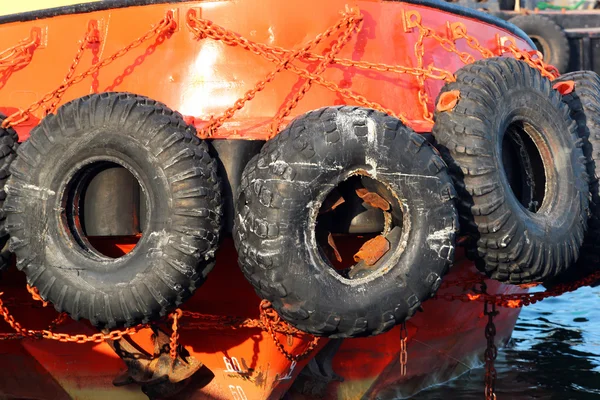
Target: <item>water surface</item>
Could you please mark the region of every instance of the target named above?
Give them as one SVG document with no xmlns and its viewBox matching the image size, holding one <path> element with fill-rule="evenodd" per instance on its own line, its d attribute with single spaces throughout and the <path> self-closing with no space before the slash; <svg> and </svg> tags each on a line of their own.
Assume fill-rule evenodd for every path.
<svg viewBox="0 0 600 400">
<path fill-rule="evenodd" d="M 551 298 L 527 307 L 522 310 L 509 346 L 500 351 L 496 364 L 498 375 L 496 386 L 497 399 L 546 399 L 575 400 L 600 399 L 600 287 L 592 288 L 586 287 L 556 298 Z M 450 399 L 483 399 L 483 384 L 484 372 L 483 368 L 477 368 L 453 381 L 424 391 L 412 398 L 417 400 Z"/>
</svg>

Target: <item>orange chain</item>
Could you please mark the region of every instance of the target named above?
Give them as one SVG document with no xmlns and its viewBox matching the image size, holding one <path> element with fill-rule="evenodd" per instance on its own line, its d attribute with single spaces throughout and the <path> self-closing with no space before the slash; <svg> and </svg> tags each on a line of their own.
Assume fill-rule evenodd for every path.
<svg viewBox="0 0 600 400">
<path fill-rule="evenodd" d="M 503 47 L 511 52 L 516 59 L 523 61 L 533 68 L 539 70 L 541 74 L 551 80 L 553 80 L 560 76 L 559 72 L 554 66 L 547 64 L 543 61 L 543 57 L 540 52 L 536 51 L 528 52 L 530 51 L 520 51 L 513 42 L 507 46 Z M 533 58 L 535 55 L 535 59 Z"/>
<path fill-rule="evenodd" d="M 43 307 L 47 307 L 49 303 L 42 298 L 39 293 L 38 289 L 27 284 L 26 287 L 27 291 L 29 292 L 32 297 L 33 300 L 41 302 Z"/>
<path fill-rule="evenodd" d="M 84 38 L 81 42 L 75 57 L 62 83 L 65 84 L 71 80 L 74 74 L 76 69 L 80 62 L 85 50 L 89 45 L 99 43 L 100 41 L 99 32 L 96 25 L 91 22 L 88 26 L 88 31 Z M 52 102 L 46 109 L 45 114 L 47 115 L 55 112 L 56 108 L 60 101 L 66 90 L 64 91 L 56 93 Z"/>
<path fill-rule="evenodd" d="M 116 330 L 109 333 L 98 333 L 91 335 L 79 334 L 73 335 L 61 333 L 55 333 L 50 330 L 32 330 L 23 328 L 14 318 L 4 304 L 0 297 L 0 313 L 5 321 L 15 330 L 15 333 L 0 333 L 0 340 L 29 338 L 54 340 L 67 343 L 78 343 L 80 344 L 93 342 L 96 343 L 101 343 L 107 340 L 118 340 L 125 336 L 137 333 L 142 327 L 140 326 L 123 330 Z M 60 315 L 52 324 L 57 324 L 60 320 Z"/>
<path fill-rule="evenodd" d="M 178 322 L 180 318 L 181 318 L 183 314 L 181 310 L 177 309 L 175 312 L 170 315 L 170 317 L 173 321 L 172 326 L 172 330 L 173 332 L 170 339 L 170 355 L 173 365 L 177 357 L 177 352 L 179 336 L 178 329 Z"/>
<path fill-rule="evenodd" d="M 277 63 L 277 68 L 260 81 L 231 107 L 220 116 L 216 118 L 212 117 L 210 123 L 201 131 L 199 136 L 206 138 L 213 136 L 217 130 L 249 101 L 265 88 L 266 84 L 274 80 L 277 74 L 287 68 L 302 77 L 326 87 L 362 104 L 394 115 L 394 113 L 373 102 L 369 102 L 364 96 L 360 96 L 333 83 L 325 80 L 321 77 L 304 69 L 293 66 L 291 62 L 306 53 L 337 32 L 345 28 L 350 35 L 355 30 L 362 20 L 362 16 L 356 11 L 344 13 L 341 20 L 298 50 L 287 52 L 279 50 L 271 51 L 269 47 L 255 43 L 209 21 L 196 17 L 195 10 L 190 10 L 187 16 L 187 26 L 198 39 L 210 38 L 221 41 L 230 46 L 239 46 L 254 53 L 262 56 L 268 60 Z M 334 52 L 340 51 L 332 48 Z M 326 59 L 331 58 L 325 55 Z M 274 136 L 273 131 L 270 136 Z"/>
<path fill-rule="evenodd" d="M 228 316 L 219 316 L 203 314 L 194 312 L 177 310 L 170 316 L 173 320 L 172 328 L 173 332 L 170 342 L 170 354 L 172 359 L 175 359 L 177 355 L 177 342 L 179 338 L 178 329 L 194 329 L 211 330 L 256 328 L 269 332 L 278 350 L 290 361 L 299 361 L 307 357 L 314 349 L 318 344 L 320 338 L 314 337 L 306 348 L 301 354 L 293 355 L 287 351 L 277 337 L 276 333 L 286 334 L 290 339 L 293 336 L 303 336 L 308 334 L 283 321 L 267 300 L 262 300 L 260 304 L 260 319 L 240 318 Z M 192 322 L 185 325 L 180 325 L 180 321 L 183 316 L 196 320 L 200 320 L 199 323 Z"/>
<path fill-rule="evenodd" d="M 278 339 L 274 327 L 286 322 L 281 321 L 279 314 L 273 309 L 271 303 L 264 299 L 261 303 L 261 321 L 271 336 L 274 343 L 280 352 L 291 362 L 298 362 L 306 358 L 318 345 L 320 338 L 315 336 L 313 338 L 304 351 L 298 355 L 294 355 L 290 353 L 285 349 L 283 344 Z"/>
<path fill-rule="evenodd" d="M 408 358 L 407 348 L 408 332 L 406 326 L 406 322 L 403 322 L 400 326 L 400 356 L 401 376 L 406 376 L 407 372 L 407 368 Z"/>
<path fill-rule="evenodd" d="M 9 70 L 15 70 L 20 69 L 28 65 L 32 58 L 34 50 L 39 46 L 40 43 L 39 30 L 32 30 L 30 37 L 22 40 L 16 45 L 5 50 L 0 53 L 0 76 L 3 76 Z"/>
<path fill-rule="evenodd" d="M 480 45 L 479 41 L 475 38 L 467 34 L 467 29 L 464 24 L 459 22 L 459 23 L 448 24 L 454 36 L 454 40 L 461 38 L 466 40 L 468 46 L 477 51 L 481 54 L 483 58 L 490 58 L 495 56 L 492 51 Z"/>
<path fill-rule="evenodd" d="M 362 28 L 363 18 L 359 13 L 358 17 L 350 17 L 349 25 L 346 29 L 334 43 L 331 47 L 330 51 L 319 62 L 312 74 L 319 75 L 323 73 L 329 66 L 329 65 L 337 53 L 338 54 L 351 38 L 353 34 L 359 32 Z M 313 79 L 308 79 L 278 113 L 275 117 L 271 126 L 271 136 L 275 136 L 279 131 L 279 129 L 284 118 L 287 117 L 312 86 Z"/>
<path fill-rule="evenodd" d="M 560 284 L 545 292 L 517 294 L 491 295 L 486 293 L 439 294 L 434 297 L 450 301 L 458 300 L 463 302 L 476 301 L 483 303 L 487 302 L 499 306 L 510 308 L 518 308 L 536 303 L 547 298 L 559 296 L 565 293 L 574 291 L 584 286 L 587 286 L 600 280 L 600 270 L 578 281 L 571 283 Z"/>
<path fill-rule="evenodd" d="M 128 53 L 132 49 L 136 48 L 145 42 L 158 35 L 174 31 L 176 27 L 176 23 L 173 17 L 173 14 L 170 10 L 165 17 L 154 27 L 146 33 L 112 55 L 104 59 L 91 67 L 86 71 L 64 82 L 56 89 L 48 93 L 39 100 L 28 107 L 27 109 L 16 112 L 4 120 L 1 126 L 3 128 L 11 127 L 27 120 L 30 114 L 38 109 L 43 105 L 53 100 L 57 96 L 61 96 L 70 87 L 80 82 L 84 79 Z"/>
<path fill-rule="evenodd" d="M 263 45 L 253 42 L 221 27 L 208 20 L 197 18 L 193 9 L 187 14 L 187 26 L 197 39 L 209 38 L 220 41 L 231 46 L 238 46 L 262 56 L 269 61 L 277 63 L 276 70 L 267 75 L 265 79 L 260 81 L 230 108 L 217 118 L 211 117 L 209 124 L 199 133 L 199 137 L 206 138 L 212 137 L 217 130 L 259 92 L 265 88 L 266 84 L 272 81 L 279 72 L 287 69 L 303 78 L 307 79 L 360 104 L 399 118 L 404 122 L 408 122 L 405 117 L 396 115 L 392 110 L 386 108 L 375 102 L 370 101 L 365 97 L 343 88 L 336 84 L 320 76 L 291 64 L 294 59 L 298 59 L 304 54 L 310 54 L 309 51 L 326 39 L 345 27 L 349 30 L 357 30 L 353 26 L 359 24 L 362 18 L 356 11 L 344 13 L 343 17 L 338 23 L 319 35 L 300 49 L 293 51 L 288 51 L 280 48 Z M 272 137 L 277 132 L 270 132 Z M 323 59 L 331 58 L 326 55 Z"/>
</svg>

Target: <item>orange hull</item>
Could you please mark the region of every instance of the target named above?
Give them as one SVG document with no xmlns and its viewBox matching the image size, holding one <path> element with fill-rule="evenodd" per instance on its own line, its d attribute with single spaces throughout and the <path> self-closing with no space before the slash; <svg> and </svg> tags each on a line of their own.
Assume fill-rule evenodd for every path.
<svg viewBox="0 0 600 400">
<path fill-rule="evenodd" d="M 92 66 L 93 59 L 101 60 L 115 53 L 148 31 L 152 24 L 157 24 L 169 11 L 173 11 L 177 25 L 176 31 L 163 41 L 145 43 L 102 69 L 96 77 L 89 77 L 67 91 L 60 103 L 89 94 L 95 91 L 128 91 L 158 100 L 187 116 L 194 117 L 198 125 L 228 108 L 258 81 L 274 70 L 274 64 L 238 46 L 232 47 L 211 39 L 196 40 L 186 25 L 186 15 L 192 9 L 200 16 L 256 42 L 295 50 L 336 23 L 346 5 L 357 7 L 364 17 L 363 29 L 339 52 L 339 58 L 412 67 L 419 65 L 413 50 L 419 37 L 417 29 L 403 28 L 403 19 L 406 11 L 418 11 L 423 17 L 423 23 L 443 37 L 448 37 L 448 22 L 462 22 L 481 45 L 497 54 L 502 55 L 500 37 L 513 37 L 518 48 L 530 49 L 528 42 L 500 27 L 471 18 L 454 15 L 432 7 L 395 1 L 268 1 L 177 2 L 105 10 L 80 14 L 59 15 L 53 18 L 23 22 L 10 22 L 0 25 L 2 44 L 8 47 L 30 36 L 31 29 L 40 31 L 41 43 L 28 66 L 14 72 L 5 82 L 0 78 L 0 111 L 9 114 L 17 108 L 25 108 L 61 84 L 86 33 L 90 22 L 97 24 L 100 36 L 98 48 L 89 47 L 81 59 L 78 71 L 83 71 Z M 431 132 L 432 123 L 423 120 L 423 111 L 417 99 L 418 83 L 413 75 L 384 72 L 335 65 L 324 72 L 323 77 L 405 116 L 410 126 L 418 132 Z M 268 123 L 297 87 L 299 79 L 293 72 L 284 71 L 228 122 L 217 137 L 266 139 Z M 346 103 L 340 95 L 315 84 L 294 110 L 291 117 L 320 107 Z M 434 40 L 428 37 L 423 43 L 425 47 L 424 66 L 434 62 L 436 67 L 453 72 L 464 64 L 455 53 L 451 55 Z M 444 81 L 430 79 L 425 82 L 430 111 Z M 470 53 L 478 60 L 482 55 L 469 47 L 465 40 L 457 40 L 456 51 Z M 23 139 L 37 122 L 34 117 L 28 124 L 17 126 Z M 0 22 L 15 19 L 0 16 Z M 37 111 L 35 116 L 40 119 L 44 113 Z"/>
<path fill-rule="evenodd" d="M 382 398 L 394 398 L 395 393 L 411 393 L 423 387 L 446 380 L 464 371 L 464 364 L 475 367 L 485 348 L 484 328 L 487 321 L 480 303 L 433 299 L 423 305 L 424 312 L 419 313 L 408 322 L 408 367 L 406 376 L 401 376 L 399 362 L 400 341 L 398 327 L 377 337 L 345 340 L 331 359 L 325 361 L 344 382 L 302 377 L 293 389 L 289 390 L 308 360 L 294 365 L 278 350 L 269 334 L 259 329 L 232 329 L 206 330 L 186 329 L 185 318 L 180 341 L 194 358 L 203 362 L 205 367 L 198 371 L 177 399 L 279 399 L 288 392 L 292 399 L 312 398 L 316 391 L 327 399 L 358 399 L 388 393 Z M 107 344 L 69 344 L 46 340 L 0 341 L 0 354 L 5 362 L 0 380 L 0 393 L 9 397 L 45 400 L 67 398 L 84 399 L 146 399 L 138 386 L 114 387 L 113 380 L 125 369 L 122 361 Z M 237 267 L 232 243 L 227 239 L 220 249 L 218 263 L 209 280 L 186 305 L 185 309 L 210 315 L 257 318 L 260 300 Z M 26 327 L 44 328 L 57 314 L 49 309 L 13 306 L 9 308 Z M 511 334 L 521 309 L 501 308 L 496 321 L 498 343 L 505 343 Z M 12 297 L 16 304 L 27 302 L 29 298 L 20 275 L 2 279 L 6 297 Z M 473 279 L 478 274 L 470 262 L 462 261 L 453 268 L 446 279 Z M 62 332 L 91 334 L 96 331 L 83 322 L 70 321 L 58 329 Z M 277 336 L 288 351 L 297 355 L 305 348 L 310 338 L 295 338 L 291 347 L 283 334 Z M 489 292 L 501 294 L 524 293 L 522 288 L 487 281 Z M 146 329 L 133 337 L 146 348 L 151 348 L 150 330 Z M 463 293 L 462 289 L 451 287 L 440 289 L 439 295 Z M 319 351 L 329 344 L 324 339 L 312 354 L 322 361 Z M 311 391 L 312 395 L 300 394 L 298 388 Z M 2 332 L 11 332 L 4 325 Z"/>
<path fill-rule="evenodd" d="M 0 78 L 0 111 L 6 114 L 25 108 L 60 85 L 91 22 L 99 28 L 99 46 L 85 50 L 78 67 L 80 72 L 128 45 L 171 11 L 177 23 L 177 29 L 163 40 L 142 44 L 66 91 L 59 104 L 98 90 L 129 91 L 156 99 L 187 116 L 201 129 L 213 114 L 217 116 L 275 68 L 272 63 L 239 47 L 208 39 L 196 40 L 185 25 L 185 17 L 192 8 L 201 16 L 254 41 L 295 50 L 334 24 L 346 4 L 359 8 L 364 17 L 364 28 L 339 52 L 339 58 L 413 67 L 418 65 L 414 50 L 420 33 L 405 26 L 406 11 L 419 11 L 423 23 L 445 38 L 449 35 L 448 22 L 461 22 L 483 47 L 501 55 L 500 37 L 512 37 L 519 48 L 532 49 L 525 39 L 498 22 L 477 20 L 474 16 L 450 14 L 453 6 L 417 1 L 413 3 L 390 1 L 245 1 L 175 2 L 109 9 L 104 3 L 73 9 L 81 13 L 48 12 L 48 18 L 35 19 L 35 15 L 0 17 L 0 46 L 11 46 L 39 31 L 40 43 L 28 64 Z M 459 372 L 458 364 L 481 356 L 485 347 L 484 326 L 487 321 L 480 303 L 432 299 L 408 323 L 408 374 L 402 377 L 398 365 L 400 345 L 398 328 L 374 338 L 345 340 L 328 361 L 344 382 L 301 378 L 295 388 L 289 390 L 308 360 L 293 364 L 278 349 L 269 333 L 255 328 L 232 329 L 225 326 L 210 330 L 186 329 L 185 317 L 179 340 L 193 357 L 205 364 L 177 398 L 194 399 L 278 399 L 287 393 L 294 398 L 302 398 L 301 390 L 317 391 L 331 399 L 369 398 L 395 389 L 406 394 L 432 382 L 432 375 L 444 380 Z M 108 344 L 67 344 L 46 340 L 0 341 L 4 363 L 0 381 L 0 392 L 9 397 L 40 399 L 145 398 L 137 386 L 113 387 L 113 380 L 125 366 Z M 413 75 L 334 65 L 323 72 L 326 79 L 402 114 L 417 132 L 430 132 L 432 124 L 423 118 L 423 110 L 417 99 L 418 81 Z M 258 319 L 260 301 L 236 265 L 236 254 L 230 239 L 226 237 L 217 255 L 217 264 L 208 281 L 185 306 L 186 310 L 211 315 Z M 242 139 L 267 139 L 268 123 L 299 86 L 299 76 L 285 70 L 218 132 L 215 138 Z M 22 276 L 14 272 L 2 279 L 4 298 L 15 298 L 10 310 L 25 327 L 44 328 L 57 315 L 51 310 L 30 307 Z M 289 117 L 323 106 L 346 103 L 340 95 L 315 84 Z M 451 55 L 432 39 L 426 39 L 424 62 L 454 72 L 464 64 L 455 53 Z M 509 339 L 520 309 L 502 309 L 496 321 L 500 342 Z M 311 337 L 288 338 L 279 334 L 277 338 L 289 353 L 299 354 L 307 347 Z M 448 279 L 467 279 L 477 275 L 472 264 L 464 260 L 456 263 Z M 27 121 L 15 127 L 23 141 L 44 114 L 41 108 Z M 425 83 L 429 111 L 444 81 L 427 79 Z M 65 333 L 95 333 L 86 323 L 70 321 L 59 328 Z M 518 288 L 488 281 L 488 292 L 502 294 L 524 292 Z M 152 347 L 149 328 L 136 335 L 135 340 L 148 350 Z M 464 40 L 457 40 L 456 50 L 481 58 Z M 332 344 L 323 339 L 311 357 Z M 442 288 L 439 294 L 464 292 L 456 288 Z"/>
</svg>

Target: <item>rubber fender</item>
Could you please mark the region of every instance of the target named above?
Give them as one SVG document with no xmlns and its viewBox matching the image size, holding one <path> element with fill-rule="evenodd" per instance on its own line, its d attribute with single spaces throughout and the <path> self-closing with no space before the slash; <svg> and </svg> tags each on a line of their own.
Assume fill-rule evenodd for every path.
<svg viewBox="0 0 600 400">
<path fill-rule="evenodd" d="M 456 82 L 445 85 L 441 93 L 455 90 L 460 92 L 460 98 L 453 110 L 435 113 L 433 133 L 438 147 L 449 167 L 459 195 L 459 211 L 463 232 L 472 238 L 467 254 L 474 260 L 478 268 L 496 280 L 514 283 L 540 282 L 556 276 L 567 269 L 577 260 L 587 225 L 589 202 L 589 191 L 581 141 L 577 134 L 576 123 L 569 117 L 569 109 L 561 100 L 561 96 L 550 81 L 523 62 L 508 58 L 491 58 L 475 62 L 457 71 Z"/>
<path fill-rule="evenodd" d="M 12 259 L 12 254 L 8 248 L 9 235 L 6 229 L 6 214 L 3 209 L 4 202 L 6 198 L 6 193 L 5 186 L 10 176 L 10 164 L 14 161 L 19 144 L 17 134 L 13 128 L 0 128 L 0 271 L 4 270 L 9 267 Z M 6 117 L 6 116 L 0 113 L 0 126 Z"/>
<path fill-rule="evenodd" d="M 588 223 L 588 229 L 583 242 L 581 253 L 577 263 L 556 279 L 554 283 L 562 283 L 575 281 L 597 271 L 600 267 L 600 186 L 598 180 L 600 176 L 600 100 L 597 96 L 600 92 L 600 78 L 594 71 L 578 71 L 565 74 L 553 81 L 554 84 L 573 81 L 574 87 L 573 91 L 563 96 L 563 101 L 569 106 L 571 118 L 577 123 L 577 132 L 583 144 L 582 148 L 586 161 L 586 167 L 589 178 L 590 196 L 590 215 Z"/>
<path fill-rule="evenodd" d="M 42 298 L 51 302 L 59 312 L 67 312 L 73 319 L 86 318 L 96 327 L 111 328 L 146 323 L 166 315 L 192 295 L 212 268 L 219 235 L 221 212 L 220 182 L 216 172 L 216 162 L 209 156 L 207 145 L 198 139 L 194 127 L 186 125 L 181 116 L 160 103 L 144 97 L 126 93 L 102 93 L 83 97 L 61 106 L 56 113 L 46 116 L 19 149 L 17 158 L 11 167 L 12 176 L 7 184 L 7 197 L 5 205 L 11 250 L 16 253 L 17 267 L 25 273 L 29 284 L 37 287 Z M 85 235 L 85 226 L 77 218 L 85 188 L 96 172 L 112 166 L 126 167 L 138 181 L 145 195 L 146 217 L 141 239 L 131 252 L 119 258 L 111 258 L 94 249 Z"/>
<path fill-rule="evenodd" d="M 376 111 L 358 107 L 343 106 L 322 108 L 296 118 L 287 128 L 267 143 L 245 168 L 237 201 L 238 212 L 234 226 L 234 238 L 242 271 L 261 297 L 267 299 L 287 322 L 302 330 L 316 335 L 340 338 L 376 335 L 385 332 L 414 315 L 422 303 L 436 292 L 453 261 L 458 218 L 454 202 L 455 192 L 445 164 L 431 144 L 396 119 Z M 334 270 L 318 240 L 317 217 L 326 197 L 338 185 L 355 176 L 371 179 L 370 192 L 377 191 L 388 203 L 393 223 L 390 230 L 382 235 L 389 244 L 389 250 L 369 269 L 362 260 L 341 274 Z"/>
</svg>

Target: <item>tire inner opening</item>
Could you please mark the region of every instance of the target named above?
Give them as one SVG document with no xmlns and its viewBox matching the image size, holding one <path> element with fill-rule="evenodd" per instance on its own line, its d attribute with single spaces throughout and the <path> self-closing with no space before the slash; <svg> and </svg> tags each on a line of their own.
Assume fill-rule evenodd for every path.
<svg viewBox="0 0 600 400">
<path fill-rule="evenodd" d="M 107 161 L 98 161 L 85 166 L 75 173 L 66 186 L 62 196 L 62 212 L 61 217 L 65 230 L 76 246 L 85 252 L 111 259 L 117 259 L 133 251 L 137 244 L 141 240 L 143 229 L 147 220 L 146 198 L 136 177 L 126 168 L 116 163 Z"/>
<path fill-rule="evenodd" d="M 542 38 L 538 36 L 530 36 L 530 38 L 536 47 L 538 51 L 540 51 L 544 57 L 545 62 L 546 61 L 547 63 L 551 56 L 548 44 L 545 39 Z"/>
<path fill-rule="evenodd" d="M 546 184 L 546 173 L 542 157 L 539 150 L 532 139 L 528 131 L 535 130 L 534 127 L 521 121 L 517 121 L 509 125 L 504 135 L 502 143 L 502 157 L 503 167 L 512 192 L 515 197 L 524 208 L 530 212 L 535 213 L 541 208 L 544 200 Z"/>
<path fill-rule="evenodd" d="M 321 205 L 317 218 L 315 235 L 321 255 L 340 276 L 347 279 L 361 279 L 377 272 L 385 263 L 386 256 L 393 253 L 399 244 L 402 235 L 403 215 L 402 206 L 393 194 L 383 183 L 361 174 L 349 177 L 332 190 Z"/>
</svg>

